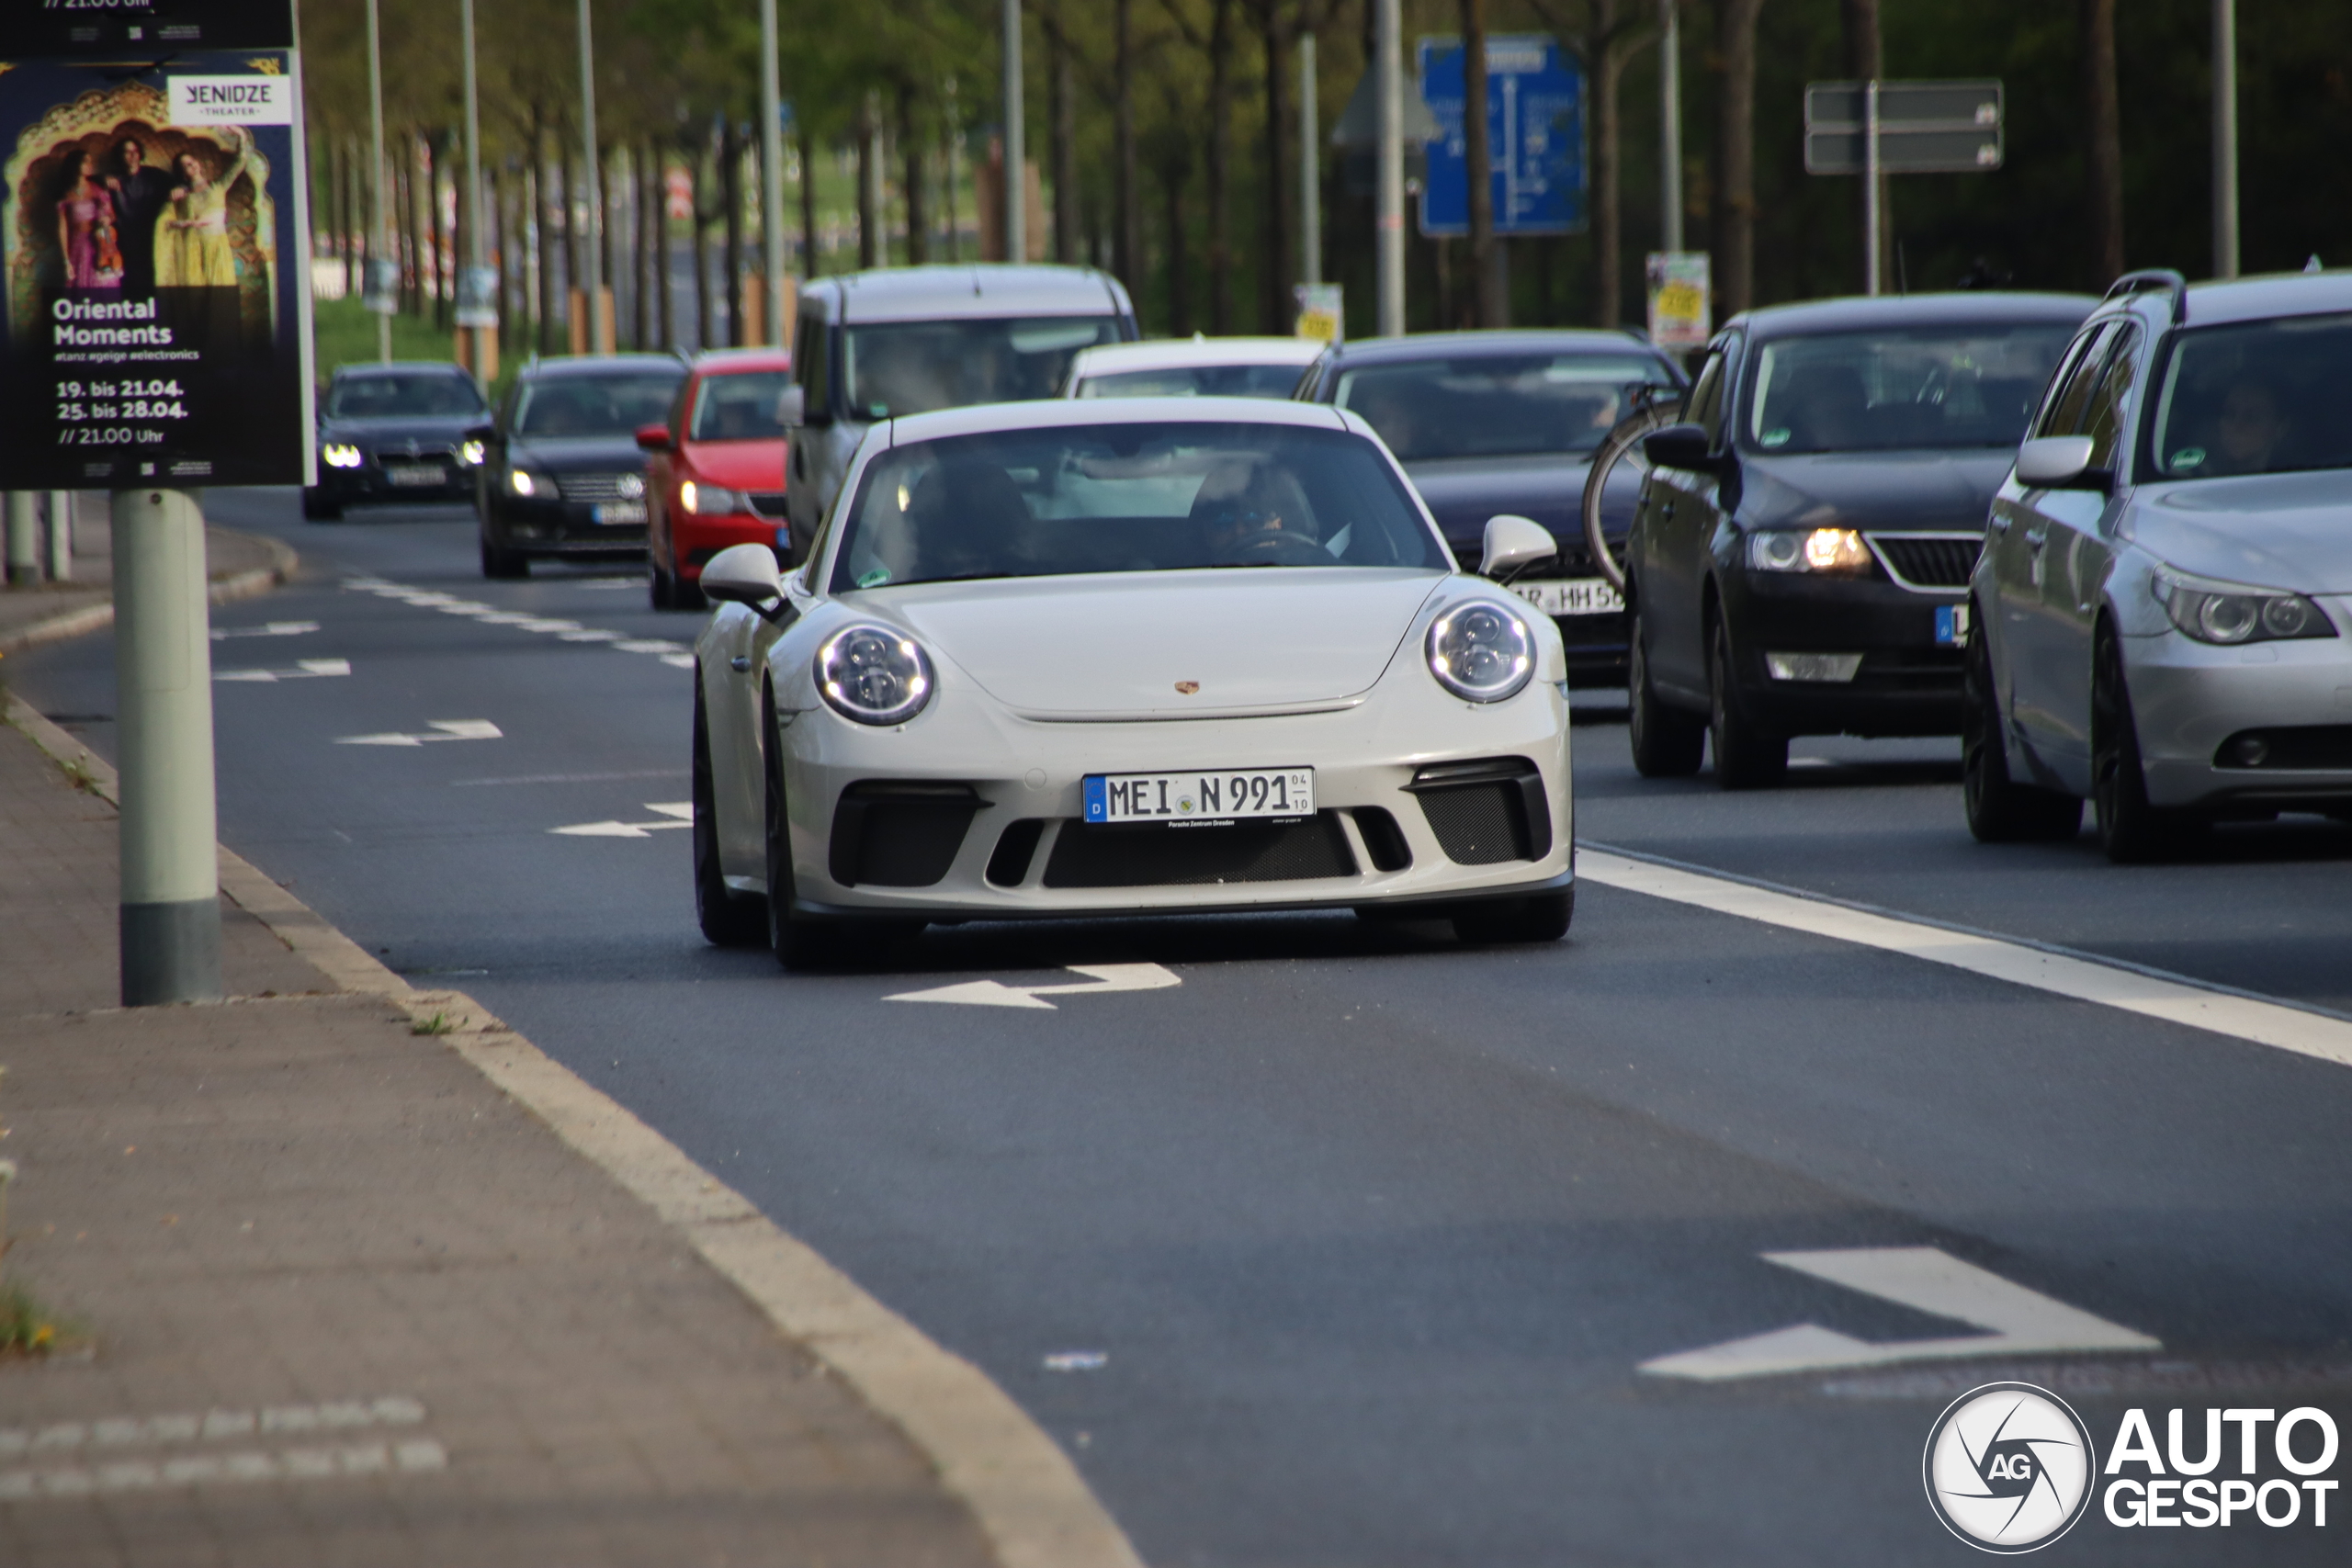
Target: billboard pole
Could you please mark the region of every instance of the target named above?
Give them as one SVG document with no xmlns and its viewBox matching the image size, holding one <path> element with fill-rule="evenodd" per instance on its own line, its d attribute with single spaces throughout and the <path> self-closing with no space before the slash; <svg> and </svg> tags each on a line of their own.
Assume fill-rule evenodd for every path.
<svg viewBox="0 0 2352 1568">
<path fill-rule="evenodd" d="M 783 347 L 788 343 L 792 324 L 784 320 L 786 270 L 784 243 L 783 157 L 777 12 L 776 0 L 760 0 L 762 49 L 761 85 L 763 112 L 762 155 L 762 240 L 766 297 L 763 317 L 771 346 Z"/>
<path fill-rule="evenodd" d="M 1309 285 L 1321 284 L 1321 215 L 1319 200 L 1319 170 L 1317 43 L 1315 33 L 1306 32 L 1298 40 L 1299 73 L 1300 201 L 1303 271 L 1301 280 Z"/>
<path fill-rule="evenodd" d="M 1878 297 L 1883 289 L 1881 255 L 1883 218 L 1880 127 L 1880 82 L 1873 78 L 1864 83 L 1864 154 L 1865 257 L 1864 276 L 1866 296 Z"/>
<path fill-rule="evenodd" d="M 1022 19 L 1021 0 L 1001 0 L 1001 83 L 1004 177 L 1002 182 L 1004 258 L 1008 263 L 1021 264 L 1027 260 L 1025 224 L 1025 165 Z"/>
<path fill-rule="evenodd" d="M 1376 332 L 1385 337 L 1405 333 L 1403 124 L 1403 92 L 1399 0 L 1375 0 L 1375 62 L 1378 110 L 1376 160 Z"/>
<path fill-rule="evenodd" d="M 2238 133 L 2234 0 L 2212 0 L 2212 184 L 2213 276 L 2224 279 L 2237 277 L 2240 268 Z"/>
<path fill-rule="evenodd" d="M 1660 107 L 1661 249 L 1669 254 L 1684 249 L 1684 237 L 1678 0 L 1660 0 Z"/>
</svg>

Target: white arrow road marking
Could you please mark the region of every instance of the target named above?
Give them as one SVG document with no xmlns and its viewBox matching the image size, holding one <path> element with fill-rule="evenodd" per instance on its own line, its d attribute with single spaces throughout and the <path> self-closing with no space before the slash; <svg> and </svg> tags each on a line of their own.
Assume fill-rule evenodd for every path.
<svg viewBox="0 0 2352 1568">
<path fill-rule="evenodd" d="M 318 632 L 321 624 L 311 621 L 274 621 L 256 627 L 236 627 L 216 628 L 209 633 L 211 639 L 216 641 L 237 637 L 295 636 Z"/>
<path fill-rule="evenodd" d="M 691 828 L 693 809 L 691 802 L 677 803 L 647 803 L 646 809 L 662 814 L 665 819 L 648 822 L 628 823 L 613 820 L 567 826 L 549 829 L 555 835 L 644 839 L 656 830 Z"/>
<path fill-rule="evenodd" d="M 414 747 L 429 742 L 482 739 L 502 738 L 503 732 L 491 720 L 428 721 L 432 732 L 412 733 L 389 732 L 338 739 L 336 744 Z"/>
<path fill-rule="evenodd" d="M 1875 1366 L 1902 1361 L 2029 1353 L 2147 1350 L 2161 1348 L 2160 1341 L 2054 1300 L 1930 1247 L 1886 1247 L 1761 1254 L 1766 1260 L 1871 1295 L 1989 1330 L 1988 1334 L 1871 1344 L 1810 1323 L 1652 1359 L 1637 1369 L 1655 1375 L 1716 1381 L 1836 1368 Z"/>
<path fill-rule="evenodd" d="M 216 682 L 270 683 L 284 681 L 351 675 L 351 667 L 347 660 L 336 658 L 297 660 L 296 668 L 282 670 L 255 669 L 251 670 L 216 671 L 213 677 Z"/>
<path fill-rule="evenodd" d="M 1164 989 L 1181 985 L 1180 977 L 1155 964 L 1141 964 L 1069 966 L 1072 972 L 1091 977 L 1091 983 L 1012 987 L 992 979 L 969 982 L 887 997 L 887 1000 L 1054 1010 L 1056 1005 L 1041 998 L 1052 995 L 1084 995 Z"/>
</svg>

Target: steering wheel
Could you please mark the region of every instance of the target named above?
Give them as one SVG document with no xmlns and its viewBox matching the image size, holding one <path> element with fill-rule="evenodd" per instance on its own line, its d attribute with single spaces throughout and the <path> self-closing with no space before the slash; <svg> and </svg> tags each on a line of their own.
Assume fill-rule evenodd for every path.
<svg viewBox="0 0 2352 1568">
<path fill-rule="evenodd" d="M 1632 411 L 1611 429 L 1594 452 L 1582 496 L 1581 512 L 1586 541 L 1595 567 L 1612 587 L 1622 592 L 1625 583 L 1623 561 L 1608 542 L 1603 525 L 1602 502 L 1610 475 L 1621 464 L 1631 463 L 1638 474 L 1646 475 L 1649 466 L 1639 443 L 1646 435 L 1679 421 L 1682 411 L 1682 396 L 1678 389 L 1642 385 L 1628 389 Z"/>
</svg>

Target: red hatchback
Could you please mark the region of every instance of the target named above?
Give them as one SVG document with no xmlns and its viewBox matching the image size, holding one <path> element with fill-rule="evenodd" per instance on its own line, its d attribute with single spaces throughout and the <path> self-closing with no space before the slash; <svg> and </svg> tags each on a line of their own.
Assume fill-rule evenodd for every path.
<svg viewBox="0 0 2352 1568">
<path fill-rule="evenodd" d="M 696 357 L 665 423 L 638 430 L 637 442 L 646 453 L 652 605 L 658 609 L 695 609 L 706 603 L 697 585 L 701 569 L 719 549 L 752 541 L 774 546 L 784 519 L 786 434 L 778 416 L 778 401 L 790 382 L 790 355 L 785 350 L 765 348 L 711 352 Z"/>
</svg>

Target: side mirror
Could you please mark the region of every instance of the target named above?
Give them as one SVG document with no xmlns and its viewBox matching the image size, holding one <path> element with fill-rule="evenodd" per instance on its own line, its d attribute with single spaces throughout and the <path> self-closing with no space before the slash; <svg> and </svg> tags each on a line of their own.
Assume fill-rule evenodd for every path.
<svg viewBox="0 0 2352 1568">
<path fill-rule="evenodd" d="M 1679 423 L 1665 427 L 1643 438 L 1643 452 L 1652 467 L 1695 472 L 1713 472 L 1724 465 L 1713 452 L 1711 437 L 1702 425 Z"/>
<path fill-rule="evenodd" d="M 1558 546 L 1552 533 L 1525 516 L 1500 514 L 1491 517 L 1485 525 L 1480 575 L 1498 581 L 1558 555 Z"/>
<path fill-rule="evenodd" d="M 780 424 L 787 429 L 806 423 L 806 396 L 804 388 L 797 383 L 787 385 L 780 395 L 777 407 L 777 414 Z"/>
<path fill-rule="evenodd" d="M 703 594 L 713 600 L 742 604 L 755 607 L 780 598 L 783 591 L 776 558 L 767 544 L 751 543 L 730 547 L 718 552 L 704 566 L 698 581 Z"/>
<path fill-rule="evenodd" d="M 2018 483 L 2029 489 L 2050 490 L 2086 489 L 2105 491 L 2111 487 L 2112 475 L 2107 470 L 2090 467 L 2095 441 L 2085 434 L 2029 439 L 2020 446 L 2015 469 Z"/>
<path fill-rule="evenodd" d="M 639 426 L 635 433 L 635 443 L 642 450 L 651 455 L 670 451 L 672 445 L 666 425 L 659 422 Z"/>
</svg>

